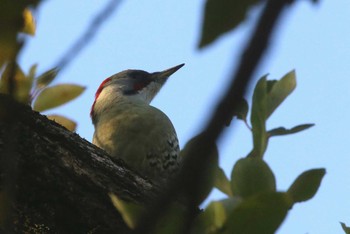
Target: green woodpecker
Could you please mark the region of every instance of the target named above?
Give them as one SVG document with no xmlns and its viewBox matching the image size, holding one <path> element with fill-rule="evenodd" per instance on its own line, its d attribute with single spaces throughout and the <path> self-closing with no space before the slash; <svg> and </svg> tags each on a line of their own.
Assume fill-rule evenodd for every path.
<svg viewBox="0 0 350 234">
<path fill-rule="evenodd" d="M 92 106 L 90 115 L 95 128 L 93 139 L 93 143 L 106 151 L 111 157 L 123 159 L 130 168 L 138 172 L 142 175 L 156 182 L 166 182 L 179 168 L 180 160 L 178 139 L 174 128 L 169 118 L 160 110 L 150 105 L 150 103 L 169 77 L 185 64 L 179 65 L 160 72 L 149 73 L 141 70 L 126 70 L 116 74 L 104 80 L 99 87 L 95 95 L 95 100 Z"/>
</svg>

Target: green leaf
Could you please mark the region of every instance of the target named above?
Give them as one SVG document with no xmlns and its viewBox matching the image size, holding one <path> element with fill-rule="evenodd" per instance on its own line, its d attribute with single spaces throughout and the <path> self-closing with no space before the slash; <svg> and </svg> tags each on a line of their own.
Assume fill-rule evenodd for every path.
<svg viewBox="0 0 350 234">
<path fill-rule="evenodd" d="M 227 196 L 232 197 L 233 195 L 231 189 L 230 181 L 229 181 L 221 167 L 217 167 L 214 183 L 214 186 L 222 192 L 226 194 Z"/>
<path fill-rule="evenodd" d="M 9 86 L 10 76 L 13 76 L 14 82 L 14 96 L 17 101 L 27 104 L 29 102 L 30 96 L 30 92 L 32 85 L 32 81 L 26 77 L 26 76 L 22 70 L 18 65 L 19 64 L 9 63 L 6 67 L 4 71 L 1 76 L 0 85 L 0 93 L 10 94 L 9 93 Z M 14 74 L 12 74 L 13 72 L 14 70 Z"/>
<path fill-rule="evenodd" d="M 249 106 L 246 100 L 243 98 L 236 97 L 238 101 L 237 109 L 233 110 L 231 117 L 227 122 L 226 124 L 228 127 L 230 123 L 232 119 L 232 118 L 236 116 L 239 119 L 246 121 L 248 111 L 249 107 Z"/>
<path fill-rule="evenodd" d="M 16 40 L 16 34 L 12 35 L 12 33 L 10 33 L 11 35 L 6 36 L 0 35 L 0 52 L 1 50 L 0 57 L 0 67 L 1 67 L 9 61 L 13 59 L 16 55 L 18 51 L 19 46 Z M 1 21 L 0 23 L 1 25 Z"/>
<path fill-rule="evenodd" d="M 268 136 L 270 137 L 274 136 L 278 136 L 292 134 L 305 130 L 315 125 L 313 124 L 301 124 L 303 125 L 298 125 L 290 129 L 287 129 L 283 127 L 276 128 L 268 131 Z"/>
<path fill-rule="evenodd" d="M 34 2 L 32 1 L 0 1 L 0 34 L 0 67 L 6 63 L 12 61 L 14 61 L 16 56 L 22 45 L 18 37 L 18 33 L 23 29 L 23 27 L 26 23 L 26 19 L 23 14 L 26 8 Z"/>
<path fill-rule="evenodd" d="M 272 192 L 276 191 L 276 184 L 275 177 L 273 173 L 267 164 L 260 158 L 252 157 L 244 158 L 237 161 L 232 171 L 231 178 L 231 186 L 232 192 L 235 196 L 239 196 L 243 198 L 246 198 L 253 195 L 264 192 Z"/>
<path fill-rule="evenodd" d="M 225 234 L 272 234 L 276 231 L 281 224 L 285 218 L 289 210 L 292 205 L 291 199 L 287 193 L 270 192 L 256 195 L 242 201 L 233 211 L 229 216 L 224 226 Z"/>
<path fill-rule="evenodd" d="M 288 73 L 278 81 L 269 81 L 273 83 L 269 83 L 267 99 L 266 115 L 266 119 L 270 118 L 269 117 L 275 110 L 286 98 L 295 88 L 296 86 L 296 81 L 295 72 L 294 70 Z"/>
<path fill-rule="evenodd" d="M 241 201 L 240 199 L 236 198 L 229 198 L 222 200 L 218 201 L 214 201 L 209 204 L 207 208 L 205 208 L 204 212 L 199 215 L 196 219 L 194 225 L 192 229 L 191 234 L 211 234 L 217 233 L 220 231 L 227 220 L 228 216 L 233 210 Z"/>
<path fill-rule="evenodd" d="M 135 229 L 138 223 L 140 218 L 144 212 L 144 208 L 142 206 L 134 204 L 134 203 L 127 202 L 120 199 L 115 195 L 111 193 L 110 192 L 109 196 L 113 204 L 117 210 L 118 210 L 127 226 L 132 229 Z"/>
<path fill-rule="evenodd" d="M 68 102 L 79 96 L 85 89 L 86 88 L 78 85 L 68 84 L 62 84 L 46 88 L 40 93 L 35 101 L 34 106 L 34 110 L 38 111 L 42 111 L 50 109 L 59 106 Z"/>
<path fill-rule="evenodd" d="M 203 201 L 205 200 L 211 191 L 214 185 L 214 181 L 216 172 L 218 165 L 218 150 L 216 145 L 214 141 L 205 151 L 201 143 L 204 137 L 207 137 L 203 133 L 194 137 L 188 142 L 180 153 L 180 157 L 182 158 L 183 162 L 182 166 L 183 171 L 187 173 L 185 176 L 187 179 L 183 182 L 182 186 L 187 196 L 189 196 L 192 201 L 199 205 Z"/>
<path fill-rule="evenodd" d="M 247 115 L 249 107 L 249 106 L 246 100 L 242 98 L 241 97 L 237 110 L 236 108 L 235 113 L 238 119 L 245 120 L 246 120 Z"/>
<path fill-rule="evenodd" d="M 59 71 L 60 70 L 56 67 L 45 72 L 37 78 L 36 84 L 36 88 L 41 89 L 49 85 L 56 77 Z"/>
<path fill-rule="evenodd" d="M 321 168 L 322 169 L 314 169 L 303 172 L 293 183 L 288 190 L 288 192 L 291 196 L 293 198 L 294 202 L 301 202 L 306 201 L 310 199 L 315 195 L 326 172 L 325 169 Z"/>
<path fill-rule="evenodd" d="M 345 223 L 340 222 L 340 223 L 342 227 L 342 228 L 346 234 L 350 234 L 350 227 L 347 227 Z"/>
<path fill-rule="evenodd" d="M 253 155 L 257 157 L 261 157 L 262 158 L 267 146 L 267 142 L 268 138 L 267 139 L 266 124 L 266 120 L 265 115 L 266 117 L 267 99 L 267 87 L 266 76 L 263 76 L 258 82 L 256 86 L 254 91 L 253 98 L 251 114 L 251 120 L 253 136 Z"/>
<path fill-rule="evenodd" d="M 202 32 L 200 41 L 199 48 L 201 48 L 211 43 L 223 34 L 233 29 L 239 25 L 244 19 L 250 7 L 260 2 L 257 0 L 234 1 L 222 0 L 207 0 L 206 2 L 204 16 L 204 20 L 202 24 Z"/>
<path fill-rule="evenodd" d="M 56 122 L 60 124 L 66 128 L 71 131 L 75 131 L 77 125 L 75 121 L 71 120 L 66 117 L 58 115 L 48 115 L 47 118 Z"/>
<path fill-rule="evenodd" d="M 188 222 L 189 221 L 185 218 L 188 217 L 188 211 L 182 204 L 175 202 L 174 202 L 164 211 L 157 221 L 157 225 L 156 225 L 155 229 L 148 233 L 156 234 L 177 233 L 184 233 L 186 232 L 184 228 L 185 228 Z"/>
<path fill-rule="evenodd" d="M 27 77 L 33 81 L 36 74 L 37 69 L 38 65 L 39 64 L 33 64 L 30 69 Z"/>
</svg>

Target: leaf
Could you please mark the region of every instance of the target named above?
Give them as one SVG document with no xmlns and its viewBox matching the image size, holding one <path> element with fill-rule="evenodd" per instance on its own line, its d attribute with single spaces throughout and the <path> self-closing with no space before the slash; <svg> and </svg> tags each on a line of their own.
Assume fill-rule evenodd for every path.
<svg viewBox="0 0 350 234">
<path fill-rule="evenodd" d="M 228 127 L 230 124 L 230 123 L 235 116 L 238 118 L 236 119 L 242 119 L 240 120 L 246 121 L 247 114 L 248 112 L 249 106 L 247 102 L 244 98 L 236 97 L 238 103 L 236 109 L 233 110 L 229 120 L 225 122 Z"/>
<path fill-rule="evenodd" d="M 266 76 L 263 76 L 258 82 L 254 90 L 253 97 L 251 115 L 251 120 L 253 136 L 253 155 L 257 157 L 261 157 L 262 158 L 267 146 L 267 142 L 268 138 L 267 139 L 266 124 L 266 120 L 265 115 L 266 117 L 267 99 L 267 87 Z"/>
<path fill-rule="evenodd" d="M 35 36 L 36 27 L 34 18 L 31 11 L 27 8 L 23 10 L 23 25 L 22 32 L 33 36 L 34 34 Z"/>
<path fill-rule="evenodd" d="M 252 157 L 244 158 L 237 161 L 232 171 L 231 178 L 231 188 L 232 192 L 235 196 L 239 196 L 243 198 L 246 198 L 253 195 L 264 192 L 272 192 L 276 191 L 276 184 L 275 177 L 273 173 L 267 164 L 260 158 Z"/>
<path fill-rule="evenodd" d="M 13 76 L 14 86 L 14 96 L 17 101 L 27 104 L 29 102 L 30 96 L 30 92 L 32 85 L 32 84 L 31 80 L 27 78 L 21 68 L 16 64 L 12 63 L 8 63 L 3 73 L 2 74 L 0 82 L 0 93 L 2 93 L 9 94 L 10 90 L 9 91 L 9 86 L 10 76 Z"/>
<path fill-rule="evenodd" d="M 235 115 L 236 115 L 238 119 L 245 120 L 246 120 L 247 115 L 249 107 L 249 106 L 246 100 L 242 98 L 239 101 L 239 103 L 237 109 L 235 111 Z"/>
<path fill-rule="evenodd" d="M 228 216 L 233 210 L 241 201 L 240 199 L 236 198 L 230 198 L 222 200 L 212 202 L 205 208 L 204 212 L 199 215 L 195 221 L 194 225 L 192 229 L 191 234 L 202 234 L 217 233 L 223 226 L 227 220 Z"/>
<path fill-rule="evenodd" d="M 34 80 L 34 76 L 35 77 L 38 65 L 39 64 L 33 64 L 29 70 L 29 72 L 27 77 L 32 80 Z"/>
<path fill-rule="evenodd" d="M 279 136 L 291 134 L 297 133 L 301 131 L 305 130 L 315 125 L 313 124 L 301 124 L 303 125 L 298 125 L 290 129 L 287 129 L 283 127 L 281 127 L 270 130 L 267 132 L 269 137 L 275 136 Z"/>
<path fill-rule="evenodd" d="M 226 0 L 207 0 L 205 6 L 204 19 L 202 25 L 202 30 L 199 48 L 201 48 L 211 43 L 223 34 L 233 29 L 239 25 L 244 19 L 250 7 L 260 2 L 257 0 L 234 1 Z"/>
<path fill-rule="evenodd" d="M 34 110 L 39 111 L 39 112 L 53 108 L 64 104 L 74 99 L 80 95 L 85 89 L 85 87 L 77 85 L 69 84 L 62 84 L 46 88 L 40 93 L 35 101 L 34 106 Z"/>
<path fill-rule="evenodd" d="M 22 28 L 24 24 L 23 12 L 26 7 L 26 5 L 30 5 L 30 1 L 1 1 L 0 12 L 0 67 L 7 62 L 14 61 L 17 54 L 21 46 L 20 40 L 18 40 L 18 33 Z"/>
<path fill-rule="evenodd" d="M 289 210 L 292 205 L 291 199 L 287 193 L 270 192 L 256 195 L 242 201 L 233 211 L 229 216 L 224 226 L 224 232 L 222 233 L 229 234 L 233 233 L 236 234 L 273 234 L 278 228 L 285 218 Z"/>
<path fill-rule="evenodd" d="M 53 68 L 45 72 L 37 78 L 36 84 L 36 88 L 41 89 L 49 85 L 56 77 L 59 71 L 60 70 L 56 67 Z"/>
<path fill-rule="evenodd" d="M 58 123 L 66 128 L 71 131 L 75 131 L 76 130 L 76 126 L 77 126 L 76 122 L 67 118 L 63 116 L 57 115 L 48 115 L 47 118 L 54 121 Z"/>
<path fill-rule="evenodd" d="M 218 165 L 218 150 L 215 142 L 207 146 L 205 150 L 201 143 L 206 135 L 202 133 L 194 137 L 186 143 L 185 147 L 181 150 L 180 155 L 183 161 L 182 168 L 185 173 L 184 178 L 188 178 L 182 184 L 182 188 L 185 192 L 187 196 L 191 199 L 193 203 L 199 204 L 205 200 L 211 191 L 214 185 L 214 181 L 216 172 Z"/>
<path fill-rule="evenodd" d="M 15 57 L 18 50 L 18 45 L 16 41 L 15 40 L 11 40 L 11 38 L 7 38 L 1 35 L 0 36 L 0 52 L 1 50 L 0 57 L 0 67 L 1 67 L 7 62 Z"/>
<path fill-rule="evenodd" d="M 303 172 L 293 183 L 288 190 L 288 194 L 290 194 L 294 201 L 295 202 L 301 202 L 306 201 L 312 198 L 316 193 L 326 172 L 325 169 L 321 168 L 322 169 L 314 169 Z"/>
<path fill-rule="evenodd" d="M 346 234 L 350 234 L 350 227 L 347 227 L 345 223 L 341 222 L 340 223 L 342 227 L 342 228 Z"/>
<path fill-rule="evenodd" d="M 127 226 L 132 229 L 135 229 L 137 225 L 140 218 L 144 212 L 144 208 L 142 206 L 134 204 L 134 203 L 127 202 L 120 199 L 115 195 L 109 192 L 109 196 L 115 208 L 118 210 Z"/>
<path fill-rule="evenodd" d="M 214 186 L 222 192 L 226 194 L 227 196 L 232 197 L 233 195 L 231 190 L 231 186 L 230 182 L 222 169 L 223 168 L 217 167 L 214 183 Z"/>
<path fill-rule="evenodd" d="M 173 202 L 166 210 L 162 213 L 161 217 L 159 217 L 157 221 L 157 226 L 156 224 L 155 229 L 148 233 L 156 234 L 177 233 L 184 233 L 185 231 L 186 225 L 189 221 L 185 218 L 188 217 L 188 209 L 181 204 L 177 202 Z"/>
<path fill-rule="evenodd" d="M 274 83 L 270 83 L 270 87 L 268 87 L 267 103 L 266 112 L 266 119 L 270 118 L 269 117 L 275 110 L 286 98 L 295 88 L 296 86 L 296 79 L 295 72 L 294 70 L 290 72 L 289 72 L 278 81 L 271 81 Z"/>
</svg>

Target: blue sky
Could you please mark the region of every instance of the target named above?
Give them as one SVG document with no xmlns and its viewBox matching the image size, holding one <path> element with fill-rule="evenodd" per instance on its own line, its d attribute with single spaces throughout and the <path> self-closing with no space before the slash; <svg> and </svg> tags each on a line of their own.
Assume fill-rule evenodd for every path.
<svg viewBox="0 0 350 234">
<path fill-rule="evenodd" d="M 315 127 L 299 134 L 273 138 L 270 142 L 265 158 L 277 177 L 278 190 L 285 191 L 297 176 L 306 169 L 325 167 L 327 172 L 317 196 L 307 202 L 295 205 L 277 233 L 323 234 L 342 233 L 339 221 L 350 223 L 350 192 L 349 125 L 350 113 L 349 109 L 350 71 L 350 31 L 348 25 L 350 21 L 350 2 L 346 0 L 322 1 L 316 7 L 308 1 L 300 1 L 288 10 L 278 28 L 270 49 L 255 76 L 255 81 L 261 76 L 268 73 L 271 79 L 279 78 L 294 68 L 297 74 L 297 89 L 272 116 L 268 123 L 269 128 L 281 126 L 290 127 L 303 123 L 316 123 Z M 234 31 L 227 34 L 208 47 L 200 51 L 195 48 L 198 43 L 204 0 L 184 1 L 139 0 L 122 2 L 112 17 L 101 29 L 90 45 L 61 73 L 55 83 L 76 83 L 87 87 L 85 93 L 73 102 L 48 112 L 61 114 L 78 121 L 77 134 L 90 141 L 93 133 L 93 127 L 89 117 L 89 113 L 95 91 L 103 79 L 124 69 L 135 68 L 152 72 L 161 70 L 183 63 L 187 64 L 172 76 L 152 104 L 166 113 L 171 119 L 177 131 L 181 146 L 198 132 L 209 117 L 212 109 L 227 87 L 229 75 L 236 65 L 242 49 L 256 20 L 256 10 L 250 13 L 248 19 Z M 44 3 L 37 13 L 37 35 L 29 40 L 21 59 L 21 66 L 27 71 L 32 64 L 39 63 L 39 71 L 50 69 L 80 35 L 90 23 L 91 19 L 108 1 L 96 0 L 85 1 L 81 0 L 65 1 L 51 0 Z M 242 123 L 237 122 L 234 126 L 227 129 L 219 143 L 221 164 L 228 176 L 235 161 L 249 152 L 252 145 L 251 135 Z M 213 192 L 210 199 L 219 199 L 224 196 L 218 192 Z"/>
</svg>

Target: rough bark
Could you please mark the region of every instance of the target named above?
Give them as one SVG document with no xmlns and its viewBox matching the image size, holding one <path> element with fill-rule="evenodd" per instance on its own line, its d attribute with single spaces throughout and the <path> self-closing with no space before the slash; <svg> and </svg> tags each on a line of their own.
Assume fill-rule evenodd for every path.
<svg viewBox="0 0 350 234">
<path fill-rule="evenodd" d="M 146 203 L 156 196 L 158 190 L 149 182 L 127 168 L 122 161 L 112 160 L 106 153 L 89 142 L 36 112 L 32 111 L 30 107 L 17 103 L 5 95 L 0 95 L 0 131 L 1 193 L 2 197 L 7 186 L 12 187 L 11 198 L 11 227 L 15 233 L 125 233 L 129 231 L 111 202 L 108 193 L 115 193 L 119 198 L 139 203 Z M 10 179 L 3 172 L 8 170 L 5 166 L 11 164 L 6 160 L 14 160 L 15 169 Z"/>
</svg>

